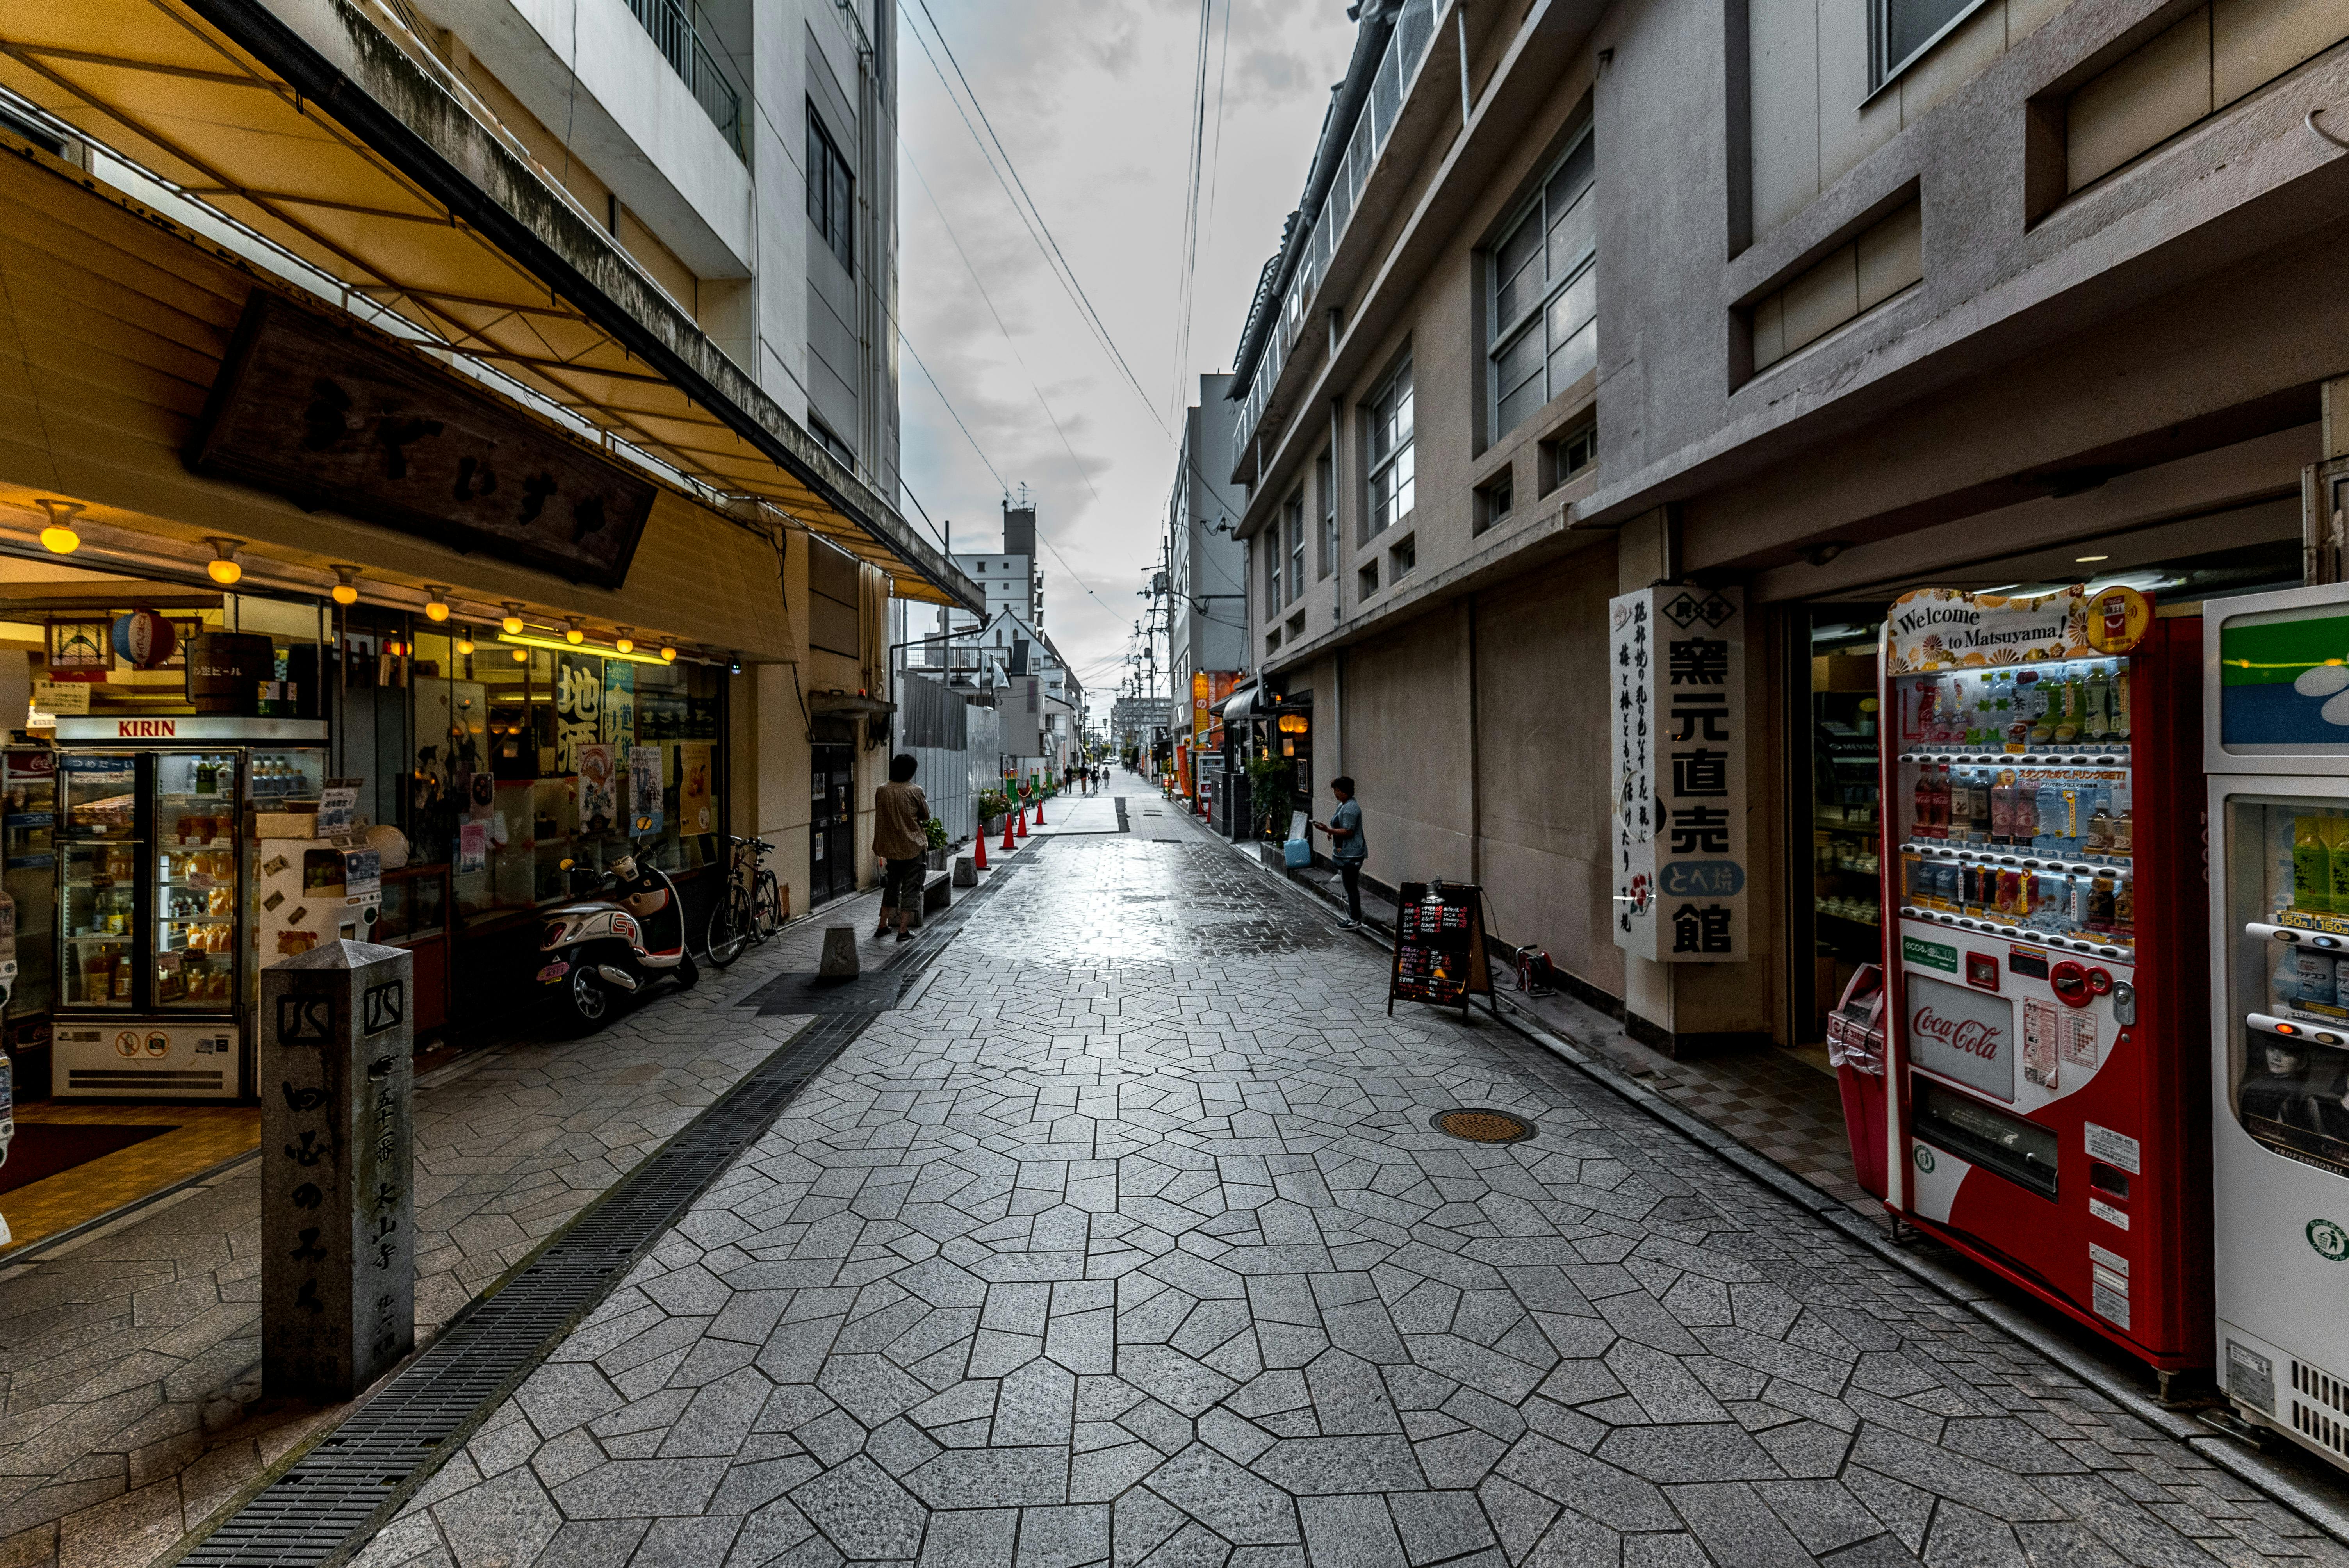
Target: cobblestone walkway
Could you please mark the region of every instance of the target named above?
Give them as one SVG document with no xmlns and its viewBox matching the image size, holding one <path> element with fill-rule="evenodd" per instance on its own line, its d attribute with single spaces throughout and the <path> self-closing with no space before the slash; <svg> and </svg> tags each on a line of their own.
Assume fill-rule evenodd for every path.
<svg viewBox="0 0 2349 1568">
<path fill-rule="evenodd" d="M 260 1384 L 258 1162 L 252 1162 L 26 1263 L 0 1264 L 0 1567 L 143 1568 L 298 1442 L 345 1412 L 264 1398 Z M 773 944 L 684 996 L 666 995 L 583 1041 L 519 1043 L 465 1056 L 419 1086 L 416 1137 L 418 1333 L 428 1339 L 460 1308 L 784 1042 L 805 1019 L 756 1016 L 730 1005 L 741 991 L 764 983 L 789 955 Z"/>
<path fill-rule="evenodd" d="M 358 1559 L 364 1565 L 912 1563 L 955 1568 L 1407 1568 L 1934 1563 L 1972 1568 L 2349 1562 L 2349 1554 L 2047 1363 L 1495 1026 L 1411 1009 L 1387 1018 L 1378 959 L 1203 840 L 1069 836 L 947 948 L 916 1007 L 886 1015 L 833 1065 Z M 1454 1106 L 1497 1106 L 1538 1124 L 1530 1141 L 1480 1147 L 1431 1131 L 1430 1116 Z"/>
</svg>

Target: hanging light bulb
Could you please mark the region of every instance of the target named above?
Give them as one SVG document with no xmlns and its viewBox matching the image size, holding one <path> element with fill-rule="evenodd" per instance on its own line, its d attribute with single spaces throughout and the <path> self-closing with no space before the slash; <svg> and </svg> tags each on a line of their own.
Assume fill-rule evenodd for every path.
<svg viewBox="0 0 2349 1568">
<path fill-rule="evenodd" d="M 446 585 L 426 584 L 428 599 L 424 607 L 427 618 L 435 623 L 447 622 L 450 614 L 450 608 L 445 599 L 449 590 Z"/>
<path fill-rule="evenodd" d="M 674 663 L 678 655 L 677 651 L 673 645 L 663 645 L 659 651 L 659 655 L 664 663 Z"/>
<path fill-rule="evenodd" d="M 36 502 L 49 517 L 49 521 L 40 531 L 39 537 L 43 545 L 54 553 L 69 554 L 78 549 L 80 542 L 79 535 L 68 523 L 86 508 L 80 503 L 44 498 Z"/>
<path fill-rule="evenodd" d="M 470 627 L 466 627 L 460 632 L 456 645 L 456 652 L 460 655 L 471 655 L 475 650 Z"/>
<path fill-rule="evenodd" d="M 501 624 L 502 631 L 510 635 L 520 634 L 523 630 L 524 624 L 520 614 L 522 606 L 518 602 L 506 602 L 505 606 L 507 613 Z"/>
<path fill-rule="evenodd" d="M 615 646 L 618 653 L 625 655 L 633 651 L 635 645 L 629 634 L 631 628 L 623 626 L 616 629 Z"/>
<path fill-rule="evenodd" d="M 336 565 L 331 568 L 339 581 L 330 589 L 330 597 L 336 604 L 347 607 L 356 603 L 359 596 L 355 582 L 362 569 L 355 565 Z"/>
<path fill-rule="evenodd" d="M 729 666 L 730 674 L 740 675 L 742 671 L 742 664 L 739 655 L 731 656 Z"/>
<path fill-rule="evenodd" d="M 512 650 L 512 657 L 515 663 L 526 663 L 530 655 L 528 649 L 517 647 Z"/>
<path fill-rule="evenodd" d="M 223 587 L 233 585 L 242 579 L 243 570 L 233 558 L 240 541 L 229 538 L 213 536 L 206 540 L 215 550 L 215 559 L 206 564 L 206 570 L 212 580 Z"/>
<path fill-rule="evenodd" d="M 574 616 L 566 618 L 567 623 L 566 629 L 564 634 L 565 642 L 574 646 L 582 645 L 585 639 L 582 625 L 582 618 Z"/>
</svg>

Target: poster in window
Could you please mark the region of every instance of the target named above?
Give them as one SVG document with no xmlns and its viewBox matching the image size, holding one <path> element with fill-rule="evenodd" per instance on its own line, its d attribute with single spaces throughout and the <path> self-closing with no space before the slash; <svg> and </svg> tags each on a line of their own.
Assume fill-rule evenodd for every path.
<svg viewBox="0 0 2349 1568">
<path fill-rule="evenodd" d="M 636 666 L 623 659 L 604 660 L 603 683 L 599 738 L 618 748 L 623 751 L 636 739 Z"/>
<path fill-rule="evenodd" d="M 557 655 L 555 773 L 565 775 L 579 772 L 579 748 L 599 740 L 599 721 L 604 686 L 600 657 L 565 652 Z"/>
<path fill-rule="evenodd" d="M 485 868 L 489 837 L 490 823 L 483 820 L 468 820 L 460 827 L 458 862 L 454 870 L 460 874 L 481 872 Z"/>
<path fill-rule="evenodd" d="M 663 765 L 666 748 L 658 745 L 639 745 L 630 748 L 628 766 L 633 830 L 636 836 L 657 836 L 664 832 Z"/>
<path fill-rule="evenodd" d="M 599 835 L 612 831 L 616 815 L 616 789 L 615 748 L 609 744 L 598 743 L 579 747 L 578 758 L 580 830 L 585 835 Z"/>
<path fill-rule="evenodd" d="M 679 742 L 679 796 L 678 822 L 681 832 L 704 833 L 714 830 L 712 747 L 709 742 Z"/>
</svg>

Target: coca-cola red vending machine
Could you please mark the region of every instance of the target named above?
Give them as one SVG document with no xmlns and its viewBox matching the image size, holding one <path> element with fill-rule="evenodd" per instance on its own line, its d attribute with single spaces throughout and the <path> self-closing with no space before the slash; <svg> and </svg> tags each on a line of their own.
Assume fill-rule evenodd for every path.
<svg viewBox="0 0 2349 1568">
<path fill-rule="evenodd" d="M 1893 1004 L 1888 1010 L 1887 1208 L 2137 1356 L 2162 1376 L 2210 1365 L 2206 866 L 2199 692 L 2201 624 L 2195 616 L 2163 616 L 2136 590 L 2072 588 L 2023 599 L 1931 589 L 1908 593 L 1889 611 L 1882 661 L 1885 897 Z"/>
</svg>

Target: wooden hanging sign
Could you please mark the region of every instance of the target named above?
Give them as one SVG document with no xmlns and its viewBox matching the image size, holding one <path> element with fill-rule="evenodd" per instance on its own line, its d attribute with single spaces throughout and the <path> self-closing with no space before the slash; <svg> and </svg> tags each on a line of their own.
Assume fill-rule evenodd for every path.
<svg viewBox="0 0 2349 1568">
<path fill-rule="evenodd" d="M 1472 995 L 1483 994 L 1497 1017 L 1482 917 L 1483 902 L 1480 885 L 1440 882 L 1403 883 L 1400 885 L 1396 930 L 1387 1011 L 1392 1016 L 1395 999 L 1416 1000 L 1437 1006 L 1458 1005 L 1465 1015 Z"/>
</svg>

